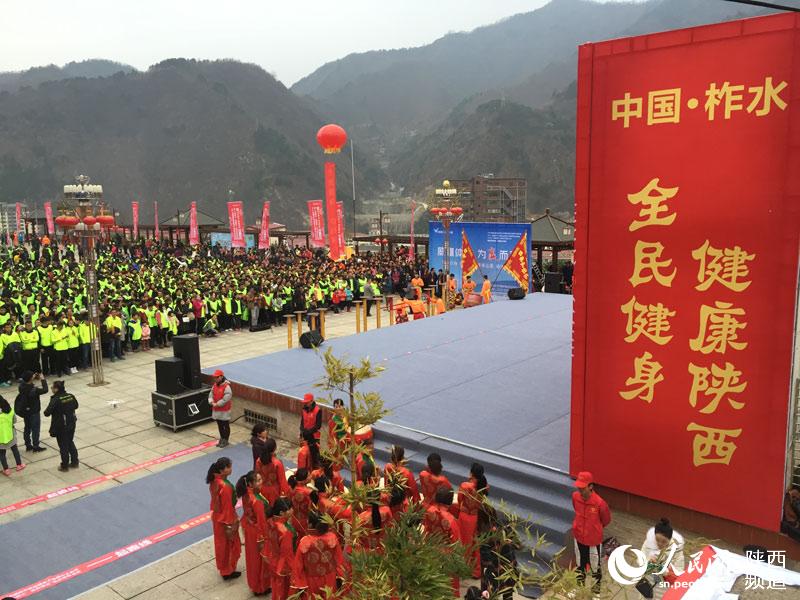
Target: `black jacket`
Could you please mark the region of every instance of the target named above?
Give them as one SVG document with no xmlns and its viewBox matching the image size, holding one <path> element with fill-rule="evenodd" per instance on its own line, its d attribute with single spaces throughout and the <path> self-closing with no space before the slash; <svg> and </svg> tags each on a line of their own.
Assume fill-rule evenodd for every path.
<svg viewBox="0 0 800 600">
<path fill-rule="evenodd" d="M 15 400 L 14 409 L 15 413 L 23 417 L 29 414 L 38 414 L 41 410 L 41 395 L 48 393 L 48 386 L 46 380 L 42 379 L 41 382 L 42 388 L 35 387 L 33 383 L 29 383 L 25 382 L 21 383 L 18 389 L 18 394 Z"/>
<path fill-rule="evenodd" d="M 52 395 L 48 405 L 44 412 L 44 416 L 51 416 L 51 423 L 49 431 L 50 435 L 54 437 L 61 433 L 75 428 L 76 424 L 76 417 L 75 412 L 78 408 L 78 401 L 72 394 L 64 392 Z"/>
</svg>

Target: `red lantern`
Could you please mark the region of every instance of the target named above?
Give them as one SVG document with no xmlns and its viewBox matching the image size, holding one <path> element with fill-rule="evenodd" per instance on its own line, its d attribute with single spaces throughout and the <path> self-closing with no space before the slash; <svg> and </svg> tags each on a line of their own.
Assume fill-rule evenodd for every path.
<svg viewBox="0 0 800 600">
<path fill-rule="evenodd" d="M 389 243 L 388 239 L 384 238 L 381 241 L 382 244 L 385 245 Z"/>
<path fill-rule="evenodd" d="M 103 227 L 110 227 L 114 225 L 114 219 L 113 215 L 101 214 L 96 217 L 96 222 L 100 224 L 102 228 Z"/>
<path fill-rule="evenodd" d="M 440 214 L 440 210 L 438 207 L 434 207 L 430 209 L 430 211 L 434 216 L 438 216 L 439 212 Z"/>
<path fill-rule="evenodd" d="M 318 143 L 323 149 L 325 154 L 339 153 L 347 140 L 347 135 L 344 129 L 338 125 L 334 124 L 328 124 L 319 129 L 317 136 Z"/>
<path fill-rule="evenodd" d="M 70 229 L 75 227 L 79 222 L 78 217 L 71 215 L 59 215 L 55 220 L 56 224 L 63 229 Z"/>
<path fill-rule="evenodd" d="M 463 211 L 462 207 L 460 207 L 456 206 L 451 209 L 451 213 L 452 211 L 453 215 L 458 216 L 462 214 L 464 212 Z"/>
<path fill-rule="evenodd" d="M 88 215 L 83 218 L 83 222 L 86 226 L 90 228 L 94 225 L 96 221 L 95 217 L 91 215 Z"/>
<path fill-rule="evenodd" d="M 381 244 L 381 240 L 380 238 L 376 238 L 375 237 L 374 242 L 376 245 L 380 245 Z"/>
</svg>

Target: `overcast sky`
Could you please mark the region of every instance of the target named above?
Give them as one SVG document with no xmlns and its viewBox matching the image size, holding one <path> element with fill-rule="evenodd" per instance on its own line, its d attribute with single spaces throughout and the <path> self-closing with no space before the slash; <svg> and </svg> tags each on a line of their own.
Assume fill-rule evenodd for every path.
<svg viewBox="0 0 800 600">
<path fill-rule="evenodd" d="M 464 31 L 495 22 L 505 17 L 541 7 L 548 0 L 327 0 L 73 0 L 2 0 L 0 23 L 0 71 L 19 70 L 52 63 L 58 64 L 90 58 L 105 58 L 130 64 L 141 70 L 166 58 L 180 57 L 209 59 L 230 58 L 258 64 L 275 75 L 288 86 L 325 63 L 353 52 L 424 45 L 451 31 Z"/>
</svg>

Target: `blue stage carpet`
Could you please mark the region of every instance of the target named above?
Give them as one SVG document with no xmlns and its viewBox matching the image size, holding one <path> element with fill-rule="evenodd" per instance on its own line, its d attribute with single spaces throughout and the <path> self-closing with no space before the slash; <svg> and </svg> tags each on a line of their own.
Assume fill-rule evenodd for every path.
<svg viewBox="0 0 800 600">
<path fill-rule="evenodd" d="M 567 471 L 569 450 L 572 296 L 536 293 L 521 301 L 504 301 L 334 340 L 322 347 L 332 346 L 337 355 L 346 354 L 354 360 L 367 355 L 387 368 L 379 378 L 364 385 L 364 391 L 378 390 L 392 413 L 385 421 Z M 315 352 L 299 348 L 205 369 L 208 374 L 220 367 L 232 381 L 300 398 L 323 376 L 322 364 Z"/>
<path fill-rule="evenodd" d="M 209 511 L 209 496 L 205 478 L 209 465 L 221 456 L 229 456 L 233 462 L 232 482 L 253 467 L 251 449 L 246 445 L 236 445 L 194 459 L 102 492 L 96 493 L 7 524 L 2 527 L 3 544 L 0 548 L 0 563 L 2 570 L 0 581 L 0 596 L 130 544 L 147 536 L 164 530 Z M 212 535 L 211 524 L 207 523 L 141 550 L 33 596 L 38 600 L 61 600 L 72 597 L 140 568 Z"/>
</svg>

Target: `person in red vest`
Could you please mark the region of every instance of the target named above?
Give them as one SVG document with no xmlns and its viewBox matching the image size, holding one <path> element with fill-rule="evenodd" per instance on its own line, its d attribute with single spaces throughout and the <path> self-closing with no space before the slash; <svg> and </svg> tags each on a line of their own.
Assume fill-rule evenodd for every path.
<svg viewBox="0 0 800 600">
<path fill-rule="evenodd" d="M 289 595 L 295 551 L 294 542 L 295 532 L 287 520 L 287 513 L 291 507 L 289 501 L 280 497 L 274 504 L 271 511 L 272 517 L 268 520 L 266 528 L 266 539 L 262 553 L 270 567 L 272 595 L 272 600 L 287 600 Z"/>
<path fill-rule="evenodd" d="M 212 408 L 212 417 L 217 423 L 220 439 L 217 445 L 219 447 L 225 447 L 229 444 L 232 401 L 232 392 L 230 384 L 226 379 L 223 371 L 218 369 L 214 372 L 213 376 L 215 381 L 209 394 L 208 400 Z"/>
<path fill-rule="evenodd" d="M 261 493 L 268 501 L 272 506 L 280 496 L 288 494 L 289 488 L 286 480 L 284 464 L 274 455 L 277 447 L 276 441 L 272 438 L 268 438 L 265 442 L 260 456 L 256 462 L 256 470 L 262 477 Z"/>
<path fill-rule="evenodd" d="M 294 578 L 293 587 L 305 590 L 305 598 L 323 598 L 327 597 L 324 591 L 326 588 L 332 592 L 337 592 L 337 580 L 344 572 L 344 559 L 340 543 L 335 533 L 329 530 L 329 526 L 317 512 L 311 512 L 309 521 L 311 528 L 309 534 L 303 537 L 298 544 L 295 557 Z"/>
<path fill-rule="evenodd" d="M 308 480 L 308 473 L 306 469 L 302 468 L 296 470 L 294 477 L 296 482 L 294 487 L 290 493 L 290 501 L 292 505 L 292 509 L 291 523 L 299 538 L 303 537 L 308 532 L 308 519 L 312 506 L 311 494 L 312 490 L 307 486 Z"/>
<path fill-rule="evenodd" d="M 473 578 L 480 579 L 481 573 L 479 548 L 474 546 L 478 520 L 478 514 L 488 490 L 488 484 L 484 474 L 484 467 L 478 463 L 473 463 L 470 469 L 470 479 L 460 485 L 458 495 L 458 519 L 462 543 L 467 550 L 467 562 L 473 566 Z"/>
<path fill-rule="evenodd" d="M 449 509 L 453 501 L 453 492 L 451 488 L 439 488 L 436 492 L 432 503 L 427 507 L 423 520 L 423 528 L 429 535 L 438 534 L 444 537 L 445 541 L 451 544 L 460 542 L 461 536 L 458 520 L 452 514 Z M 460 597 L 460 577 L 454 576 L 451 583 L 456 597 Z"/>
<path fill-rule="evenodd" d="M 419 483 L 420 481 L 420 490 L 423 496 L 423 505 L 427 506 L 433 503 L 438 489 L 452 489 L 452 485 L 447 478 L 442 473 L 443 468 L 440 455 L 436 453 L 432 453 L 427 458 L 428 469 L 420 472 Z"/>
<path fill-rule="evenodd" d="M 206 482 L 209 486 L 211 498 L 210 509 L 212 513 L 213 532 L 216 564 L 221 576 L 226 580 L 237 578 L 242 574 L 236 568 L 241 552 L 241 542 L 239 536 L 239 520 L 235 508 L 237 497 L 234 487 L 227 479 L 232 470 L 232 461 L 226 457 L 222 457 L 212 464 L 207 473 Z"/>
<path fill-rule="evenodd" d="M 317 440 L 321 439 L 322 416 L 321 408 L 316 403 L 312 393 L 305 393 L 303 400 L 303 405 L 300 423 L 300 437 L 302 440 L 306 433 L 312 433 Z"/>
<path fill-rule="evenodd" d="M 415 503 L 420 503 L 420 496 L 418 487 L 413 474 L 405 465 L 404 452 L 404 448 L 400 446 L 392 446 L 390 457 L 390 462 L 385 465 L 384 470 L 384 485 L 390 488 L 390 482 L 406 490 L 408 499 Z M 396 474 L 393 478 L 392 473 Z"/>
<path fill-rule="evenodd" d="M 255 596 L 265 595 L 270 587 L 270 576 L 269 563 L 262 558 L 262 551 L 265 540 L 267 519 L 269 504 L 260 491 L 262 480 L 261 475 L 255 471 L 250 471 L 239 479 L 236 485 L 236 493 L 242 500 L 243 513 L 242 518 L 242 527 L 244 534 L 244 539 L 246 566 L 246 572 L 248 585 Z"/>
<path fill-rule="evenodd" d="M 595 492 L 592 473 L 585 471 L 579 473 L 575 485 L 577 489 L 572 495 L 572 501 L 575 512 L 575 517 L 573 523 L 573 534 L 575 545 L 576 560 L 578 567 L 578 579 L 582 586 L 585 581 L 587 569 L 591 569 L 594 578 L 593 593 L 599 594 L 600 590 L 602 570 L 601 565 L 603 530 L 611 521 L 611 514 L 607 503 Z"/>
</svg>

